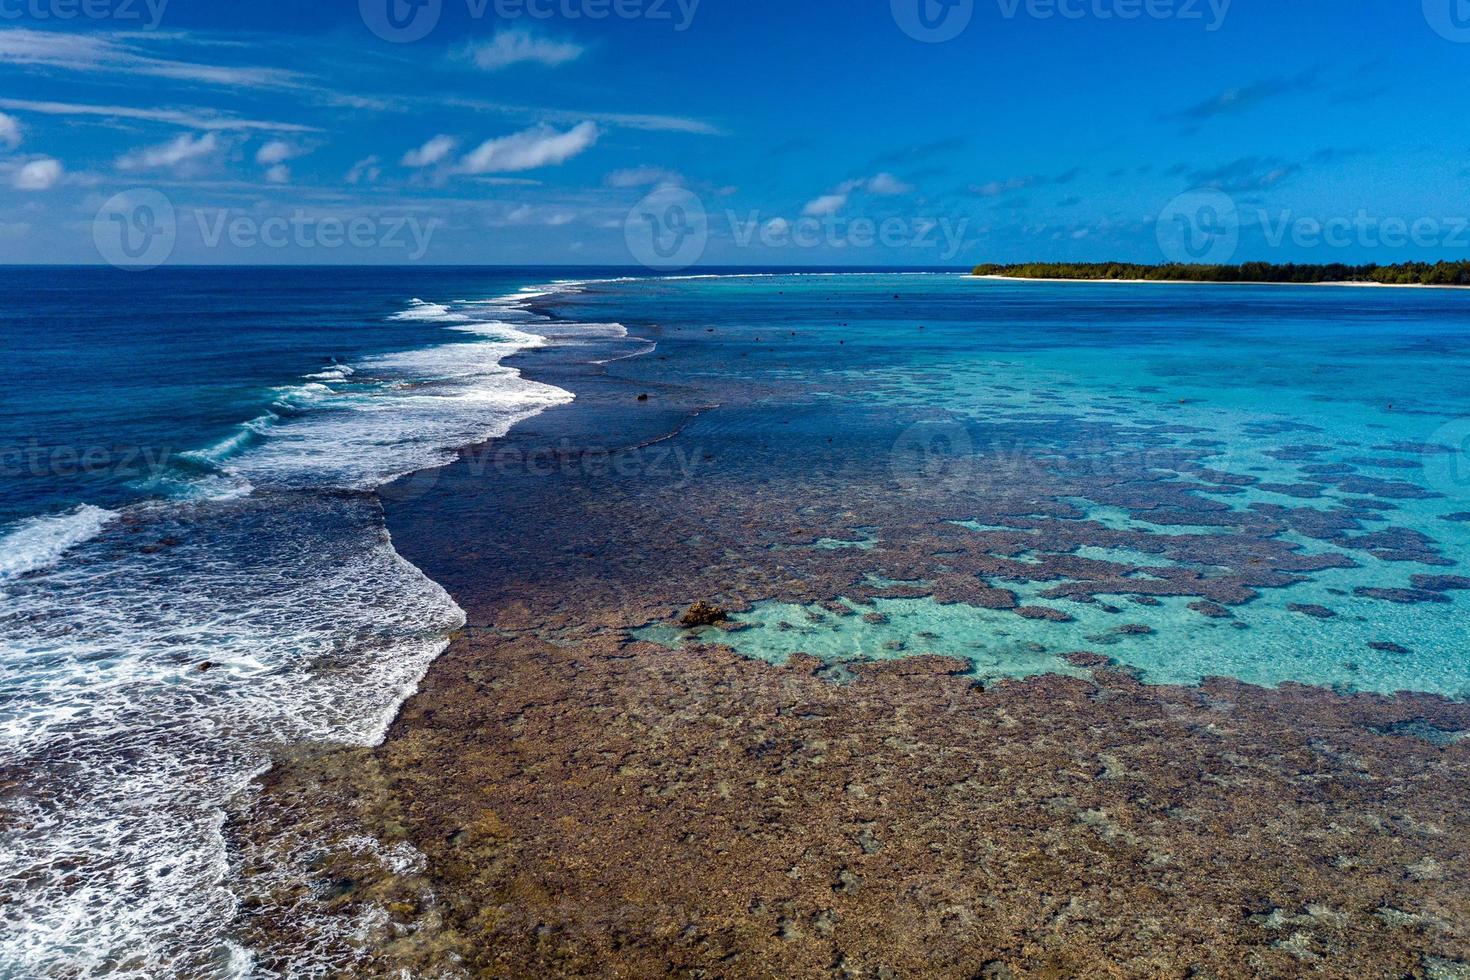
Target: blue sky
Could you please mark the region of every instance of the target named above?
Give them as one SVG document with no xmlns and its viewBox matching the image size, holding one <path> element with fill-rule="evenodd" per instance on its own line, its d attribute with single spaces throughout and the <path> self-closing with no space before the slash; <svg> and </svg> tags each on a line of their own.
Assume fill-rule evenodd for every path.
<svg viewBox="0 0 1470 980">
<path fill-rule="evenodd" d="M 1454 0 L 674 0 L 257 0 L 0 0 L 0 262 L 489 263 L 962 266 L 983 261 L 1216 259 L 1331 262 L 1470 257 L 1470 2 Z M 111 236 L 131 235 L 120 257 Z"/>
</svg>

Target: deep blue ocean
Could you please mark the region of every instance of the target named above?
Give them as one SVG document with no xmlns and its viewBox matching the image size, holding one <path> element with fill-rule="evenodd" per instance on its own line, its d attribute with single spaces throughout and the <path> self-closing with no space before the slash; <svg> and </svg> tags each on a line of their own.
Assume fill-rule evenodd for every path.
<svg viewBox="0 0 1470 980">
<path fill-rule="evenodd" d="M 242 435 L 241 423 L 274 415 L 287 422 L 311 412 L 314 374 L 335 381 L 336 368 L 372 357 L 474 339 L 447 334 L 445 318 L 407 309 L 408 298 L 468 299 L 513 294 L 525 283 L 558 279 L 557 270 L 500 271 L 312 269 L 180 269 L 137 275 L 107 269 L 11 269 L 0 270 L 0 283 L 21 301 L 0 313 L 6 359 L 0 397 L 0 431 L 4 437 L 0 469 L 0 525 L 84 504 L 112 509 L 169 488 L 148 481 L 192 481 L 219 471 L 197 455 Z M 371 395 L 374 390 L 347 383 L 341 391 Z"/>
<path fill-rule="evenodd" d="M 174 269 L 135 275 L 100 268 L 0 270 L 0 282 L 16 299 L 0 316 L 0 751 L 0 769 L 11 782 L 0 874 L 7 891 L 0 916 L 0 976 L 95 970 L 145 976 L 247 973 L 249 958 L 223 938 L 235 906 L 224 880 L 223 801 L 266 766 L 272 746 L 315 740 L 368 744 L 375 741 L 464 616 L 445 592 L 398 556 L 385 529 L 377 490 L 399 476 L 453 460 L 457 448 L 490 439 L 572 394 L 522 378 L 501 361 L 523 350 L 551 345 L 588 358 L 623 335 L 616 326 L 575 325 L 552 339 L 525 329 L 542 319 L 522 307 L 539 292 L 525 287 L 567 278 L 565 270 Z"/>
<path fill-rule="evenodd" d="M 1191 683 L 1215 673 L 1264 684 L 1294 681 L 1385 693 L 1407 689 L 1470 697 L 1468 594 L 1453 582 L 1470 571 L 1470 293 L 1428 290 L 989 282 L 960 275 L 793 275 L 647 278 L 611 269 L 168 269 L 135 275 L 106 269 L 0 270 L 9 300 L 0 319 L 0 777 L 8 786 L 0 862 L 0 973 L 248 974 L 251 955 L 228 942 L 234 907 L 220 827 L 223 802 L 266 766 L 274 747 L 318 740 L 372 745 L 464 616 L 449 595 L 395 552 L 378 497 L 398 477 L 454 460 L 457 449 L 496 437 L 573 394 L 523 377 L 505 359 L 525 350 L 586 361 L 642 352 L 638 324 L 689 328 L 683 344 L 727 345 L 732 356 L 697 362 L 726 383 L 751 370 L 773 384 L 838 387 L 877 419 L 927 410 L 982 454 L 988 425 L 1015 418 L 1092 418 L 1215 450 L 1206 475 L 1167 474 L 1219 510 L 1352 507 L 1384 535 L 1292 538 L 1305 554 L 1341 551 L 1353 560 L 1243 606 L 1234 629 L 1171 600 L 1131 611 L 1155 639 L 1123 637 L 1107 652 L 1153 683 Z M 1054 654 L 1087 648 L 1100 627 L 1091 608 L 1071 609 L 1073 622 L 1022 623 L 970 607 L 907 598 L 886 603 L 884 627 L 847 622 L 792 631 L 802 611 L 769 603 L 730 641 L 752 657 L 779 660 L 799 650 L 835 660 L 886 657 L 904 635 L 940 636 L 930 651 L 970 658 L 984 677 L 1068 669 Z M 1077 521 L 1097 530 L 1209 535 L 1230 527 L 1155 526 L 1146 509 L 1075 499 Z M 756 335 L 799 329 L 777 370 L 735 356 Z M 1156 562 L 1099 545 L 1077 553 L 1098 561 Z M 795 418 L 815 428 L 841 416 L 815 405 Z M 995 533 L 976 509 L 953 533 Z M 655 374 L 652 359 L 634 358 L 626 370 Z M 647 636 L 675 644 L 680 637 L 653 626 Z M 1332 619 L 1299 613 L 1332 606 Z"/>
</svg>

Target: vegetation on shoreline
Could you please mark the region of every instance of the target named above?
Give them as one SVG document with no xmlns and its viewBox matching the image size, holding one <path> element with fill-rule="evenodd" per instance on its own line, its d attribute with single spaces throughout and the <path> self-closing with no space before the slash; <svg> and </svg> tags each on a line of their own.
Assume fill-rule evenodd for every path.
<svg viewBox="0 0 1470 980">
<path fill-rule="evenodd" d="M 983 264 L 974 268 L 974 275 L 1032 279 L 1131 280 L 1237 283 L 1297 283 L 1304 284 L 1341 282 L 1401 285 L 1470 286 L 1470 261 L 1457 262 L 1409 263 L 1388 266 L 1331 264 L 1326 265 L 1253 263 L 1238 265 L 1204 265 L 1182 264 L 1143 265 L 1123 263 L 1061 263 Z"/>
</svg>

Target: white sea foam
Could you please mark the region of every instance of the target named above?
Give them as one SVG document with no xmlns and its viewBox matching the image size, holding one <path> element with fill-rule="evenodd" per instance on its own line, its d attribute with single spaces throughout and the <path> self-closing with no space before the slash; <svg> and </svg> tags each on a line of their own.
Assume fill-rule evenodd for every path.
<svg viewBox="0 0 1470 980">
<path fill-rule="evenodd" d="M 0 760 L 19 781 L 8 804 L 11 828 L 0 855 L 0 879 L 10 883 L 0 938 L 0 974 L 226 975 L 229 959 L 225 938 L 236 907 L 225 881 L 222 805 L 268 763 L 272 744 L 319 740 L 373 745 L 463 616 L 445 592 L 395 554 L 372 499 L 292 496 L 139 508 L 79 550 L 78 559 L 9 589 L 0 610 Z"/>
<path fill-rule="evenodd" d="M 616 323 L 549 322 L 538 326 L 538 331 L 549 341 L 559 343 L 573 342 L 580 343 L 590 340 L 611 339 L 622 339 L 628 337 L 628 331 L 624 325 Z"/>
<path fill-rule="evenodd" d="M 183 458 L 190 461 L 207 465 L 216 465 L 242 451 L 251 444 L 254 436 L 262 434 L 269 418 L 273 420 L 278 417 L 273 414 L 242 424 L 236 432 L 210 447 L 204 449 L 187 451 L 179 454 Z"/>
<path fill-rule="evenodd" d="M 117 514 L 88 504 L 66 513 L 29 519 L 14 525 L 0 537 L 0 584 L 28 573 L 52 566 L 69 550 L 95 537 Z"/>
<path fill-rule="evenodd" d="M 656 342 L 642 339 L 642 345 L 639 349 L 608 358 L 595 360 L 591 363 L 598 365 L 605 365 L 628 359 L 645 356 L 656 351 L 658 346 Z"/>
<path fill-rule="evenodd" d="M 408 308 L 391 316 L 390 320 L 403 321 L 420 321 L 463 322 L 471 318 L 463 313 L 454 313 L 447 305 L 426 302 L 419 299 L 412 299 Z"/>
<path fill-rule="evenodd" d="M 276 404 L 285 414 L 266 428 L 250 451 L 220 461 L 222 471 L 258 487 L 284 489 L 319 487 L 362 490 L 375 488 L 409 473 L 451 462 L 458 448 L 501 436 L 519 421 L 572 399 L 570 392 L 527 380 L 501 363 L 508 356 L 546 343 L 543 339 L 494 320 L 472 328 L 481 339 L 371 357 L 356 364 L 350 385 L 335 386 L 313 381 L 276 392 Z"/>
<path fill-rule="evenodd" d="M 221 832 L 223 805 L 267 766 L 274 745 L 313 740 L 374 745 L 464 616 L 445 592 L 395 553 L 372 496 L 322 495 L 321 489 L 368 491 L 408 473 L 449 462 L 459 447 L 502 435 L 519 421 L 572 398 L 569 392 L 525 379 L 502 361 L 532 347 L 625 336 L 619 324 L 557 325 L 517 305 L 576 286 L 559 284 L 478 303 L 413 303 L 396 318 L 441 324 L 454 331 L 452 342 L 335 365 L 271 392 L 272 408 L 215 445 L 183 456 L 196 469 L 154 477 L 148 491 L 174 498 L 113 513 L 91 507 L 14 526 L 0 542 L 0 767 L 16 775 L 0 857 L 7 898 L 0 906 L 0 975 L 249 976 L 252 956 L 230 941 L 234 908 Z"/>
<path fill-rule="evenodd" d="M 326 381 L 344 381 L 355 373 L 354 369 L 346 365 L 336 364 L 330 368 L 306 376 L 307 380 Z"/>
<path fill-rule="evenodd" d="M 489 320 L 457 325 L 447 328 L 452 331 L 492 339 L 524 343 L 530 346 L 536 346 L 543 339 L 538 336 L 526 333 L 518 329 L 513 323 L 503 320 Z"/>
</svg>

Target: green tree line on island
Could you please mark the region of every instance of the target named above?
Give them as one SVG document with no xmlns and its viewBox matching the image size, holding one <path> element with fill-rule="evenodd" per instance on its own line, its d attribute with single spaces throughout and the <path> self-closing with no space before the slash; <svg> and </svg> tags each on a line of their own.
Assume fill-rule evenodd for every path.
<svg viewBox="0 0 1470 980">
<path fill-rule="evenodd" d="M 1407 263 L 1394 265 L 1298 264 L 1247 263 L 1239 265 L 1092 263 L 1053 263 L 983 264 L 974 268 L 974 275 L 1034 279 L 1177 281 L 1228 283 L 1293 283 L 1304 284 L 1341 282 L 1397 285 L 1470 286 L 1470 261 L 1459 262 Z"/>
</svg>

